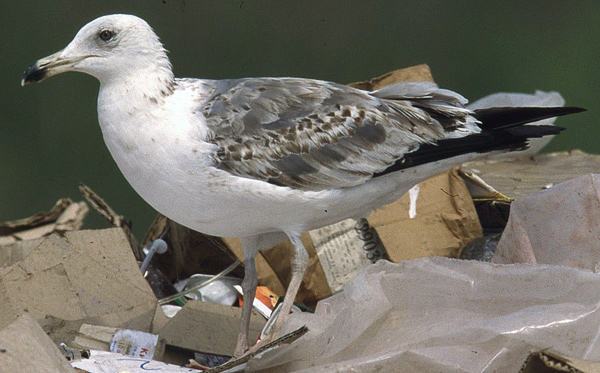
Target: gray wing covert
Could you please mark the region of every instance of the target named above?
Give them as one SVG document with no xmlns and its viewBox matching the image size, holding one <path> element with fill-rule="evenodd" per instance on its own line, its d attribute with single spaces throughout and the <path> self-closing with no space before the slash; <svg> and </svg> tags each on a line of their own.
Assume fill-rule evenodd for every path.
<svg viewBox="0 0 600 373">
<path fill-rule="evenodd" d="M 214 91 L 201 107 L 211 134 L 210 142 L 218 146 L 215 166 L 239 176 L 263 180 L 278 185 L 307 190 L 317 190 L 347 187 L 362 184 L 371 178 L 374 173 L 381 172 L 424 143 L 432 143 L 456 130 L 469 112 L 460 104 L 436 94 L 437 86 L 426 83 L 407 86 L 403 97 L 401 87 L 369 93 L 342 85 L 315 80 L 290 78 L 255 78 L 247 79 L 214 81 Z"/>
</svg>

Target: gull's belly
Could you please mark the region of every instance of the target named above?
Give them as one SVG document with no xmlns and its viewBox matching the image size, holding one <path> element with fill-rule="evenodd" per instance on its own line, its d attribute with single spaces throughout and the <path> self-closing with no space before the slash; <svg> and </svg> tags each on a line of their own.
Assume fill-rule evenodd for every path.
<svg viewBox="0 0 600 373">
<path fill-rule="evenodd" d="M 407 169 L 384 177 L 377 178 L 357 187 L 327 190 L 318 192 L 304 191 L 278 186 L 261 181 L 235 176 L 203 163 L 203 158 L 192 155 L 187 151 L 179 151 L 172 148 L 147 144 L 129 152 L 117 151 L 107 142 L 114 158 L 126 179 L 143 199 L 159 212 L 171 219 L 189 228 L 206 234 L 225 237 L 245 237 L 263 233 L 277 232 L 298 233 L 332 224 L 345 219 L 366 217 L 372 211 L 401 197 L 406 191 L 417 183 L 436 174 L 449 166 L 445 164 L 434 165 L 430 168 Z M 183 146 L 177 149 L 188 149 Z"/>
<path fill-rule="evenodd" d="M 187 227 L 206 234 L 228 237 L 242 237 L 275 231 L 300 232 L 310 225 L 324 225 L 330 221 L 332 216 L 327 209 L 334 202 L 323 193 L 305 192 L 279 187 L 260 181 L 237 177 L 206 164 L 205 158 L 189 149 L 194 149 L 184 144 L 177 146 L 166 146 L 172 142 L 162 138 L 165 143 L 161 144 L 160 135 L 145 143 L 137 136 L 138 146 L 129 146 L 125 149 L 105 135 L 106 143 L 113 157 L 124 176 L 140 196 L 160 213 Z"/>
<path fill-rule="evenodd" d="M 319 192 L 308 192 L 277 186 L 260 181 L 231 176 L 224 176 L 223 171 L 213 170 L 197 175 L 184 175 L 184 170 L 172 170 L 149 179 L 128 179 L 137 192 L 160 213 L 189 228 L 207 234 L 225 237 L 243 237 L 272 232 L 300 233 L 339 222 L 344 219 L 367 217 L 371 211 L 398 198 L 415 184 L 412 182 L 399 182 L 398 178 L 375 180 L 372 184 L 340 190 L 330 190 Z"/>
<path fill-rule="evenodd" d="M 196 175 L 185 174 L 184 170 L 172 170 L 152 177 L 129 177 L 124 173 L 135 190 L 151 205 L 162 214 L 187 227 L 206 234 L 228 237 L 244 237 L 262 233 L 281 231 L 304 231 L 309 220 L 320 221 L 327 217 L 327 212 L 319 207 L 320 202 L 316 200 L 311 201 L 296 193 L 291 193 L 287 190 L 269 190 L 273 189 L 285 189 L 278 187 L 271 188 L 267 184 L 265 189 L 258 190 L 251 180 L 234 180 L 240 178 L 234 177 L 230 180 L 222 180 L 209 172 Z"/>
</svg>

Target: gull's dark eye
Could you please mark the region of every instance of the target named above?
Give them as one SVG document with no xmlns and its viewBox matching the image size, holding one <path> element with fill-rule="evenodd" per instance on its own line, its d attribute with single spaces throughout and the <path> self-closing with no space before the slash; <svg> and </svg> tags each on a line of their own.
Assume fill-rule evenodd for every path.
<svg viewBox="0 0 600 373">
<path fill-rule="evenodd" d="M 106 30 L 102 30 L 99 34 L 100 39 L 104 41 L 108 41 L 113 38 L 114 34 L 112 31 Z"/>
</svg>

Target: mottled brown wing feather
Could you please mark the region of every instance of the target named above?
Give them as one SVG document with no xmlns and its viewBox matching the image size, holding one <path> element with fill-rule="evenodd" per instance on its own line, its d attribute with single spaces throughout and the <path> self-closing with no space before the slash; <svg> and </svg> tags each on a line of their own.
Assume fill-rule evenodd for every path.
<svg viewBox="0 0 600 373">
<path fill-rule="evenodd" d="M 315 80 L 288 78 L 257 78 L 216 81 L 210 98 L 202 104 L 201 109 L 212 136 L 209 141 L 218 146 L 215 166 L 239 176 L 263 180 L 278 185 L 307 190 L 317 190 L 346 187 L 362 184 L 423 144 L 430 144 L 448 136 L 463 136 L 478 130 L 467 124 L 468 110 L 464 108 L 461 97 L 451 92 L 439 89 L 433 83 L 409 83 L 370 93 L 342 85 Z"/>
</svg>

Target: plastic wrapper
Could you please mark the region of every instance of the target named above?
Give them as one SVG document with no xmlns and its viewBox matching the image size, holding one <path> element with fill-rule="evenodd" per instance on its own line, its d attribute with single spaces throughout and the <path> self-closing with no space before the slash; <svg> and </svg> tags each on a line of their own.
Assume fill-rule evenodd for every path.
<svg viewBox="0 0 600 373">
<path fill-rule="evenodd" d="M 306 325 L 310 331 L 297 342 L 270 350 L 249 362 L 247 367 L 250 371 L 323 372 L 340 371 L 367 372 L 432 371 L 455 372 L 517 372 L 531 350 L 551 348 L 558 353 L 587 360 L 600 360 L 598 338 L 600 327 L 600 276 L 588 271 L 560 266 L 502 265 L 436 257 L 419 259 L 396 264 L 380 261 L 351 280 L 341 293 L 319 302 L 315 314 L 292 314 L 284 332 Z"/>
<path fill-rule="evenodd" d="M 564 106 L 565 101 L 559 93 L 554 91 L 546 92 L 540 90 L 536 90 L 535 94 L 515 93 L 502 92 L 491 94 L 469 104 L 468 106 L 471 110 L 491 107 L 528 106 L 539 106 L 543 107 Z M 543 121 L 547 123 L 553 123 L 552 119 Z"/>
<path fill-rule="evenodd" d="M 238 294 L 233 285 L 240 285 L 242 281 L 241 279 L 226 276 L 208 284 L 201 288 L 186 295 L 189 299 L 196 299 L 208 302 L 219 304 L 232 306 L 236 304 L 238 300 Z M 176 284 L 176 288 L 180 291 L 194 287 L 211 279 L 214 275 L 196 274 L 187 279 Z"/>
<path fill-rule="evenodd" d="M 539 263 L 570 266 L 596 271 L 600 260 L 600 174 L 587 174 L 572 180 L 561 183 L 547 189 L 516 200 L 512 205 L 508 223 L 492 261 L 496 263 Z"/>
</svg>

